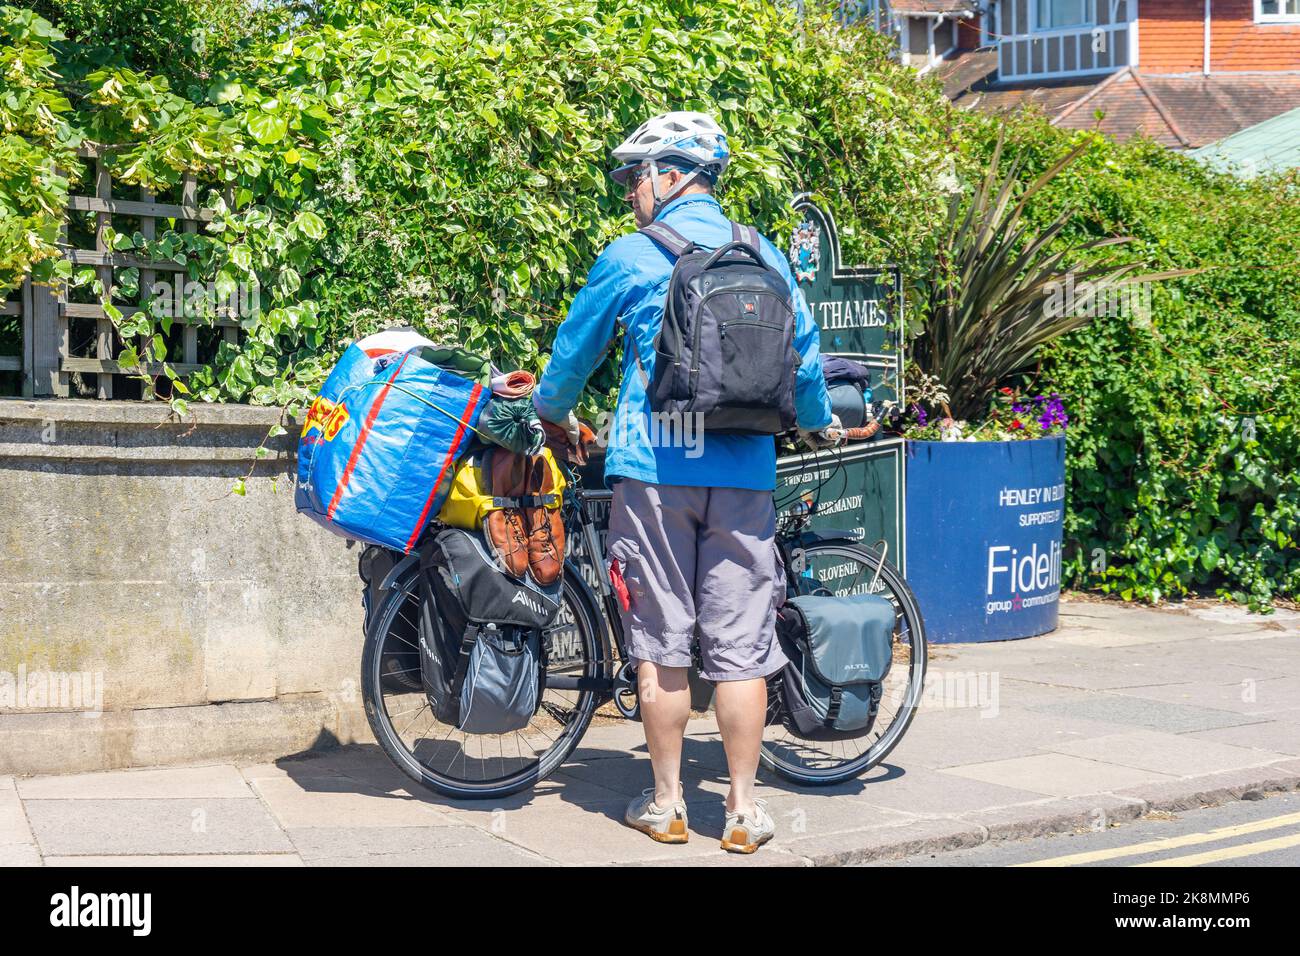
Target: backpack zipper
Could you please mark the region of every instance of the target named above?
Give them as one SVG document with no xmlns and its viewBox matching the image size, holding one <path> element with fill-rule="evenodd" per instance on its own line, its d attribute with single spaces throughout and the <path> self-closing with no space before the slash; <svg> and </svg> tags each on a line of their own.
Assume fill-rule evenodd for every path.
<svg viewBox="0 0 1300 956">
<path fill-rule="evenodd" d="M 784 329 L 773 326 L 769 324 L 758 321 L 750 320 L 734 320 L 731 321 L 719 323 L 720 334 L 720 338 L 725 338 L 726 330 L 728 326 L 755 326 L 772 332 L 783 333 Z"/>
</svg>

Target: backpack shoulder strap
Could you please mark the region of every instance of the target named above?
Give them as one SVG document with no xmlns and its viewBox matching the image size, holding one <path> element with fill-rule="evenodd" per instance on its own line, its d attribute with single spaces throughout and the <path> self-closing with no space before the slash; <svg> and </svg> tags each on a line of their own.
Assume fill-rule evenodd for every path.
<svg viewBox="0 0 1300 956">
<path fill-rule="evenodd" d="M 644 234 L 665 249 L 675 258 L 679 258 L 686 254 L 694 248 L 695 244 L 688 240 L 673 228 L 661 222 L 654 222 L 638 231 Z"/>
<path fill-rule="evenodd" d="M 755 251 L 761 252 L 762 248 L 758 231 L 753 226 L 743 226 L 733 222 L 732 229 L 733 241 L 739 242 L 743 242 L 753 247 Z"/>
</svg>

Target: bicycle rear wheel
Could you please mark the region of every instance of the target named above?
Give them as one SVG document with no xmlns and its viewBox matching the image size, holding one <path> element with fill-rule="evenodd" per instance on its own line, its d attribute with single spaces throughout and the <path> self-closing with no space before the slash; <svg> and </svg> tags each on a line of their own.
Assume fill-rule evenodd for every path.
<svg viewBox="0 0 1300 956">
<path fill-rule="evenodd" d="M 797 570 L 803 589 L 811 593 L 838 595 L 865 593 L 870 589 L 891 601 L 895 610 L 892 665 L 883 686 L 877 718 L 869 731 L 860 737 L 830 741 L 806 740 L 780 721 L 780 695 L 773 680 L 769 679 L 769 710 L 760 757 L 763 766 L 794 782 L 806 785 L 831 785 L 859 776 L 881 762 L 903 737 L 920 701 L 926 666 L 926 643 L 924 626 L 916 600 L 900 573 L 885 561 L 878 550 L 851 542 L 825 542 L 810 543 L 803 551 L 803 568 Z"/>
<path fill-rule="evenodd" d="M 418 567 L 400 577 L 373 609 L 362 659 L 362 688 L 366 714 L 377 742 L 393 762 L 416 782 L 450 798 L 498 798 L 529 788 L 555 770 L 580 742 L 599 703 L 595 691 L 546 688 L 538 709 L 527 727 L 504 735 L 470 735 L 436 719 L 421 684 L 417 626 L 419 611 Z M 570 566 L 563 585 L 564 604 L 557 623 L 543 633 L 548 649 L 547 675 L 596 677 L 600 672 L 603 647 L 591 607 L 575 580 L 579 572 Z"/>
</svg>

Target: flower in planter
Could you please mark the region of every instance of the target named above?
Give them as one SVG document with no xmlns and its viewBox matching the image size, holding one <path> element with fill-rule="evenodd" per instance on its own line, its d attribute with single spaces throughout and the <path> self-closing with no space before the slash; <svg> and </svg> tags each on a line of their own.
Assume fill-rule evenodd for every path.
<svg viewBox="0 0 1300 956">
<path fill-rule="evenodd" d="M 1062 395 L 1055 392 L 1026 396 L 1017 387 L 1005 386 L 996 389 L 984 419 L 974 422 L 957 418 L 950 410 L 946 395 L 941 395 L 930 380 L 917 376 L 907 387 L 907 406 L 910 412 L 903 433 L 905 437 L 917 441 L 991 441 L 1028 440 L 1062 433 L 1069 422 Z"/>
<path fill-rule="evenodd" d="M 1038 423 L 1044 432 L 1050 432 L 1058 426 L 1064 429 L 1068 424 L 1069 419 L 1060 396 L 1055 392 L 1048 396 L 1039 396 L 1044 399 L 1041 404 L 1041 413 L 1038 417 Z"/>
</svg>

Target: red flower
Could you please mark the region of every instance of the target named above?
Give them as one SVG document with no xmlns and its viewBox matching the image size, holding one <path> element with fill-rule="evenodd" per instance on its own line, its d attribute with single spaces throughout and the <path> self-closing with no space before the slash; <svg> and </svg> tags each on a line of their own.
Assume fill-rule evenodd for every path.
<svg viewBox="0 0 1300 956">
<path fill-rule="evenodd" d="M 1014 430 L 1021 429 L 1024 427 L 1020 420 L 1017 419 L 1012 422 L 1010 427 Z"/>
<path fill-rule="evenodd" d="M 1004 387 L 999 390 L 1002 394 L 1009 395 L 1013 394 L 1013 390 L 1009 387 Z"/>
</svg>

